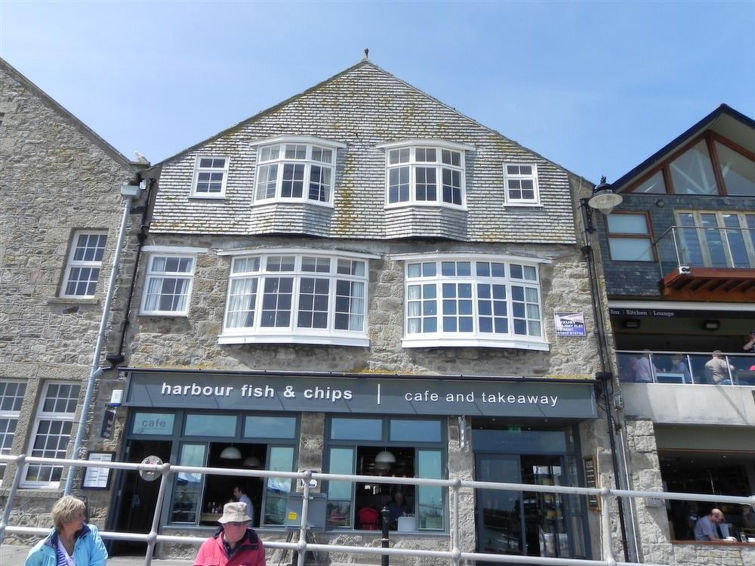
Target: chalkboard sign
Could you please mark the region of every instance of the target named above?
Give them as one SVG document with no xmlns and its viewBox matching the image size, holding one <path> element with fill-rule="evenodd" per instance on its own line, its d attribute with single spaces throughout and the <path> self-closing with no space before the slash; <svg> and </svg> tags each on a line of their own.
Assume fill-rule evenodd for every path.
<svg viewBox="0 0 755 566">
<path fill-rule="evenodd" d="M 584 467 L 585 483 L 586 487 L 594 488 L 597 487 L 596 482 L 596 475 L 597 473 L 595 461 L 594 457 L 586 457 L 583 459 L 584 463 Z M 588 495 L 588 508 L 591 510 L 600 511 L 600 498 L 596 495 Z"/>
</svg>

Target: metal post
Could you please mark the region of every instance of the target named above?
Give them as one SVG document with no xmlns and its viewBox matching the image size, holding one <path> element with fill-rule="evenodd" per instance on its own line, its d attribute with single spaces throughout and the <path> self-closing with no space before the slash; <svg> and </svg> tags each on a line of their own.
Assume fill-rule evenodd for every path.
<svg viewBox="0 0 755 566">
<path fill-rule="evenodd" d="M 381 509 L 382 528 L 381 547 L 385 549 L 389 548 L 389 534 L 390 516 L 390 512 L 386 505 Z M 381 566 L 389 566 L 389 556 L 386 554 L 381 554 Z"/>
<path fill-rule="evenodd" d="M 150 566 L 157 540 L 160 519 L 166 491 L 169 480 L 173 477 L 170 470 L 171 464 L 167 463 L 162 465 L 161 475 L 162 475 L 152 523 L 151 530 L 148 536 L 148 545 L 145 557 L 144 566 Z"/>
<path fill-rule="evenodd" d="M 19 486 L 22 472 L 24 468 L 25 454 L 21 454 L 16 457 L 16 468 L 12 485 L 7 495 L 5 505 L 0 523 L 0 546 L 4 539 L 6 527 L 7 527 L 15 496 Z"/>
</svg>

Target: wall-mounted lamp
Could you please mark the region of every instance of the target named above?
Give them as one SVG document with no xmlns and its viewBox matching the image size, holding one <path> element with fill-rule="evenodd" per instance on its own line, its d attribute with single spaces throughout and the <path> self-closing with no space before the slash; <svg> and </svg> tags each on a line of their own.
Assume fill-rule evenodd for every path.
<svg viewBox="0 0 755 566">
<path fill-rule="evenodd" d="M 636 329 L 640 327 L 642 322 L 638 319 L 625 319 L 623 322 L 623 327 L 627 329 Z"/>
<path fill-rule="evenodd" d="M 623 198 L 621 194 L 616 193 L 612 187 L 606 181 L 606 177 L 602 175 L 600 183 L 593 189 L 592 195 L 588 201 L 588 206 L 599 211 L 607 216 L 617 206 L 623 202 Z"/>
<path fill-rule="evenodd" d="M 712 331 L 714 330 L 718 330 L 720 327 L 720 321 L 716 320 L 705 320 L 703 323 L 703 329 Z"/>
</svg>

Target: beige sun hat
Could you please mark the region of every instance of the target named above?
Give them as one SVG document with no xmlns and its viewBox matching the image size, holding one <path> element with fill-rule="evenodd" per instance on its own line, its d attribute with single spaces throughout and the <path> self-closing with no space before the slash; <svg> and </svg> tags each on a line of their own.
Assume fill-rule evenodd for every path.
<svg viewBox="0 0 755 566">
<path fill-rule="evenodd" d="M 219 520 L 217 521 L 222 524 L 233 522 L 250 522 L 253 520 L 248 516 L 246 511 L 247 507 L 246 503 L 242 502 L 231 502 L 224 505 L 223 514 Z"/>
</svg>

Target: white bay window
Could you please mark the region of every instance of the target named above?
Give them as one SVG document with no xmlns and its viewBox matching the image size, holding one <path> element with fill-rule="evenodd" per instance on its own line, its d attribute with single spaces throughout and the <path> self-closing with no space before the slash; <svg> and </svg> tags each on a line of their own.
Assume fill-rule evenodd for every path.
<svg viewBox="0 0 755 566">
<path fill-rule="evenodd" d="M 293 251 L 234 257 L 232 261 L 224 330 L 219 343 L 272 342 L 289 342 L 352 345 L 367 345 L 366 317 L 368 270 L 367 258 L 335 254 L 325 255 Z"/>
<path fill-rule="evenodd" d="M 255 203 L 280 202 L 304 202 L 332 206 L 337 148 L 346 146 L 342 144 L 308 137 L 286 137 L 258 143 L 255 191 Z"/>
<path fill-rule="evenodd" d="M 537 262 L 484 257 L 474 259 L 450 257 L 414 258 L 406 256 L 394 259 L 405 259 L 405 333 L 403 343 L 405 347 L 468 346 L 547 350 L 542 327 L 542 312 Z"/>
</svg>

